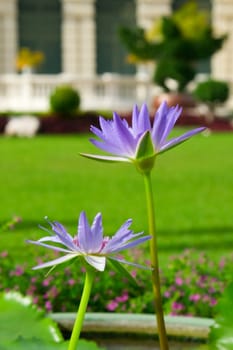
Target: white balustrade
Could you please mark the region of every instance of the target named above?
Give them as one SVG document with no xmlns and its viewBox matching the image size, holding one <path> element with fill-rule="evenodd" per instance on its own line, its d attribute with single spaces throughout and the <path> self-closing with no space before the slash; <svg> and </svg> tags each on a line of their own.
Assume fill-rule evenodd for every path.
<svg viewBox="0 0 233 350">
<path fill-rule="evenodd" d="M 0 76 L 0 111 L 23 111 L 27 112 L 40 111 L 47 111 L 49 108 L 49 98 L 50 94 L 56 86 L 68 84 L 72 86 L 79 91 L 81 98 L 81 109 L 86 110 L 107 109 L 121 111 L 127 111 L 131 110 L 134 103 L 140 104 L 144 102 L 150 103 L 153 86 L 148 78 L 136 76 L 125 76 L 107 73 L 102 75 L 91 78 L 86 78 L 75 76 L 70 76 L 65 74 L 53 75 L 24 74 L 20 75 L 14 74 Z"/>
</svg>

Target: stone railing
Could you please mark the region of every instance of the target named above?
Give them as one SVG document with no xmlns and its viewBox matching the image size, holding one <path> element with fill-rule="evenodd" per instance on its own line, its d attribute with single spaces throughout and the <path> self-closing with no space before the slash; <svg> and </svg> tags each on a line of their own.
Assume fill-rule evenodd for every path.
<svg viewBox="0 0 233 350">
<path fill-rule="evenodd" d="M 71 85 L 78 90 L 81 96 L 81 108 L 85 110 L 102 109 L 108 109 L 122 111 L 127 111 L 132 109 L 132 105 L 136 102 L 140 104 L 144 102 L 150 103 L 154 88 L 149 79 L 142 76 L 125 76 L 114 74 L 107 73 L 93 78 L 86 78 L 75 76 L 69 76 L 64 74 L 54 75 L 25 74 L 19 75 L 13 74 L 0 76 L 0 111 L 45 111 L 49 109 L 49 96 L 52 90 L 57 86 L 67 84 Z"/>
</svg>

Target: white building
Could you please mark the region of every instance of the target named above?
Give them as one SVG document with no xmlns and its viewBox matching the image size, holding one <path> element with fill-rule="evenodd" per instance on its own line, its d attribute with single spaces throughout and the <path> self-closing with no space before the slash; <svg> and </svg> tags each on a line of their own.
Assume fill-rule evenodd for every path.
<svg viewBox="0 0 233 350">
<path fill-rule="evenodd" d="M 15 60 L 17 53 L 21 47 L 28 47 L 34 50 L 40 50 L 45 54 L 46 60 L 38 72 L 41 76 L 35 82 L 46 75 L 53 75 L 54 82 L 58 83 L 58 79 L 55 75 L 69 76 L 76 79 L 89 81 L 106 72 L 134 76 L 134 67 L 125 62 L 126 52 L 117 35 L 117 30 L 120 25 L 138 25 L 149 28 L 155 19 L 167 14 L 188 0 L 82 0 L 0 0 L 0 95 L 14 90 L 9 85 L 13 78 L 8 76 L 16 73 Z M 211 72 L 214 77 L 233 82 L 233 0 L 196 0 L 202 8 L 207 8 L 211 13 L 214 28 L 217 34 L 228 33 L 229 37 L 221 51 L 215 55 L 211 63 Z M 47 86 L 51 80 L 47 76 Z M 3 87 L 8 83 L 8 88 Z M 30 90 L 32 86 L 26 88 Z"/>
</svg>

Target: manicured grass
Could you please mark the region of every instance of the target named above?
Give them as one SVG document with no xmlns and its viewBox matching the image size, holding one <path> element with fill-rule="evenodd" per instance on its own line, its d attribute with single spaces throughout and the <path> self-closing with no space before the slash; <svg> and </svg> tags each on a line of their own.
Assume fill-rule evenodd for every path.
<svg viewBox="0 0 233 350">
<path fill-rule="evenodd" d="M 0 138 L 1 162 L 0 178 L 1 182 L 1 199 L 0 222 L 3 223 L 8 220 L 15 214 L 22 218 L 22 222 L 12 231 L 0 233 L 1 250 L 7 249 L 20 261 L 38 253 L 38 248 L 25 245 L 25 239 L 41 237 L 44 233 L 38 228 L 38 224 L 44 224 L 44 216 L 48 216 L 51 220 L 58 220 L 68 227 L 72 233 L 76 232 L 77 219 L 81 210 L 85 210 L 91 221 L 98 211 L 102 212 L 106 234 L 112 233 L 129 217 L 133 218 L 132 228 L 136 231 L 146 231 L 147 223 L 142 176 L 134 170 L 134 166 L 123 164 L 106 164 L 93 161 L 80 157 L 79 152 L 100 153 L 88 141 L 88 135 L 78 135 L 74 136 L 38 136 L 32 139 Z M 158 236 L 161 262 L 165 264 L 168 255 L 180 252 L 188 247 L 207 252 L 216 259 L 221 255 L 228 255 L 232 252 L 233 230 L 233 159 L 232 155 L 233 145 L 233 133 L 216 133 L 206 137 L 199 135 L 180 146 L 158 157 L 156 166 L 153 172 L 153 179 L 155 194 Z M 184 132 L 179 129 L 176 133 Z"/>
</svg>

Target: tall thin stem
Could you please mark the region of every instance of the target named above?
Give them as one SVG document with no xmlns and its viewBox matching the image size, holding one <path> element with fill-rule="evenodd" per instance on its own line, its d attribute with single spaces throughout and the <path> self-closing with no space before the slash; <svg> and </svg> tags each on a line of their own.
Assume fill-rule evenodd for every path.
<svg viewBox="0 0 233 350">
<path fill-rule="evenodd" d="M 81 299 L 78 310 L 75 322 L 73 328 L 68 348 L 68 350 L 77 350 L 77 346 L 79 339 L 85 314 L 89 299 L 92 287 L 94 276 L 94 270 L 90 268 L 87 268 L 87 272 L 86 273 L 84 286 Z"/>
<path fill-rule="evenodd" d="M 169 350 L 168 340 L 167 338 L 163 312 L 162 303 L 160 283 L 159 269 L 158 254 L 157 242 L 155 222 L 155 213 L 153 195 L 151 179 L 150 173 L 143 174 L 144 180 L 146 197 L 148 216 L 148 221 L 149 233 L 152 237 L 150 241 L 150 252 L 152 271 L 152 281 L 156 314 L 158 331 L 160 346 L 160 350 Z"/>
</svg>

